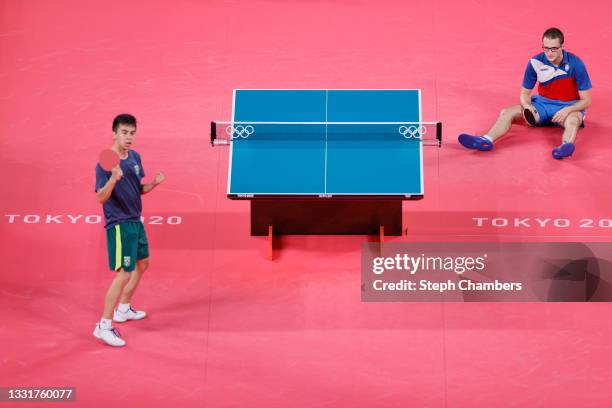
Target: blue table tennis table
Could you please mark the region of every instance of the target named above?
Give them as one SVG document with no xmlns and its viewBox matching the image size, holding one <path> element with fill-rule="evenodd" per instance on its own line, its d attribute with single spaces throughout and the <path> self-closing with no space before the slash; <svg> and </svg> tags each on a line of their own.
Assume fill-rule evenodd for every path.
<svg viewBox="0 0 612 408">
<path fill-rule="evenodd" d="M 383 226 L 387 235 L 400 235 L 402 231 L 402 200 L 423 199 L 423 137 L 414 133 L 415 129 L 424 129 L 415 124 L 421 123 L 421 90 L 300 90 L 234 89 L 232 115 L 225 128 L 231 140 L 227 195 L 231 199 L 251 199 L 251 235 L 267 235 L 271 226 L 276 234 L 377 234 Z M 218 122 L 212 123 L 211 139 L 216 139 Z M 436 123 L 436 137 L 441 142 L 441 123 Z"/>
</svg>

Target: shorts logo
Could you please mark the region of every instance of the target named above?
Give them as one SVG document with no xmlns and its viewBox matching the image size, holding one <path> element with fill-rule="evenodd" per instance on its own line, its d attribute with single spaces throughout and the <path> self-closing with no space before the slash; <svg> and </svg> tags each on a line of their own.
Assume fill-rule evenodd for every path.
<svg viewBox="0 0 612 408">
<path fill-rule="evenodd" d="M 124 256 L 123 261 L 124 266 L 129 267 L 131 263 L 131 257 L 129 256 Z"/>
<path fill-rule="evenodd" d="M 139 165 L 134 165 L 133 167 L 136 174 L 138 177 L 140 174 L 140 169 Z"/>
</svg>

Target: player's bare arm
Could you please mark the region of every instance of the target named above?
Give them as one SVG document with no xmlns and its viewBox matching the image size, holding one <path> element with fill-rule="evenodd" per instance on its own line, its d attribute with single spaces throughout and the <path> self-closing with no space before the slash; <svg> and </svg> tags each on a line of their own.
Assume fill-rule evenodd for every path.
<svg viewBox="0 0 612 408">
<path fill-rule="evenodd" d="M 151 183 L 141 184 L 141 194 L 145 194 L 153 190 L 156 186 L 160 184 L 165 180 L 165 176 L 161 172 L 157 172 L 154 178 L 154 179 Z"/>
</svg>

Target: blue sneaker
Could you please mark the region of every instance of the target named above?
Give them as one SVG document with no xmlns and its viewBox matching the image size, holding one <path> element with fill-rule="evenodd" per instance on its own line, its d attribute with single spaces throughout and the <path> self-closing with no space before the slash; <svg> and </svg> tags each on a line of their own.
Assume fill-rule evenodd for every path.
<svg viewBox="0 0 612 408">
<path fill-rule="evenodd" d="M 460 134 L 458 138 L 459 143 L 465 147 L 471 149 L 477 149 L 481 151 L 489 151 L 493 149 L 493 143 L 485 137 L 481 136 L 475 136 L 467 134 Z"/>
<path fill-rule="evenodd" d="M 552 154 L 553 158 L 558 159 L 563 159 L 564 157 L 568 157 L 572 155 L 575 150 L 575 145 L 572 143 L 563 143 L 558 147 L 552 150 Z"/>
</svg>

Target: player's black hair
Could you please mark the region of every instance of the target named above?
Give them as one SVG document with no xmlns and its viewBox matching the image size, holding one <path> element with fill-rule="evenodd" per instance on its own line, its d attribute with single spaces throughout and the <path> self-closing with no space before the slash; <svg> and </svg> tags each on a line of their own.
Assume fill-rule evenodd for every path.
<svg viewBox="0 0 612 408">
<path fill-rule="evenodd" d="M 555 27 L 551 27 L 546 30 L 543 34 L 542 38 L 547 37 L 545 38 L 554 39 L 558 39 L 560 40 L 560 44 L 563 45 L 564 43 L 564 36 L 561 30 Z"/>
<path fill-rule="evenodd" d="M 133 115 L 125 113 L 124 114 L 120 114 L 115 117 L 112 124 L 112 129 L 115 133 L 121 124 L 130 125 L 136 127 L 137 123 L 136 124 L 136 119 Z"/>
</svg>

